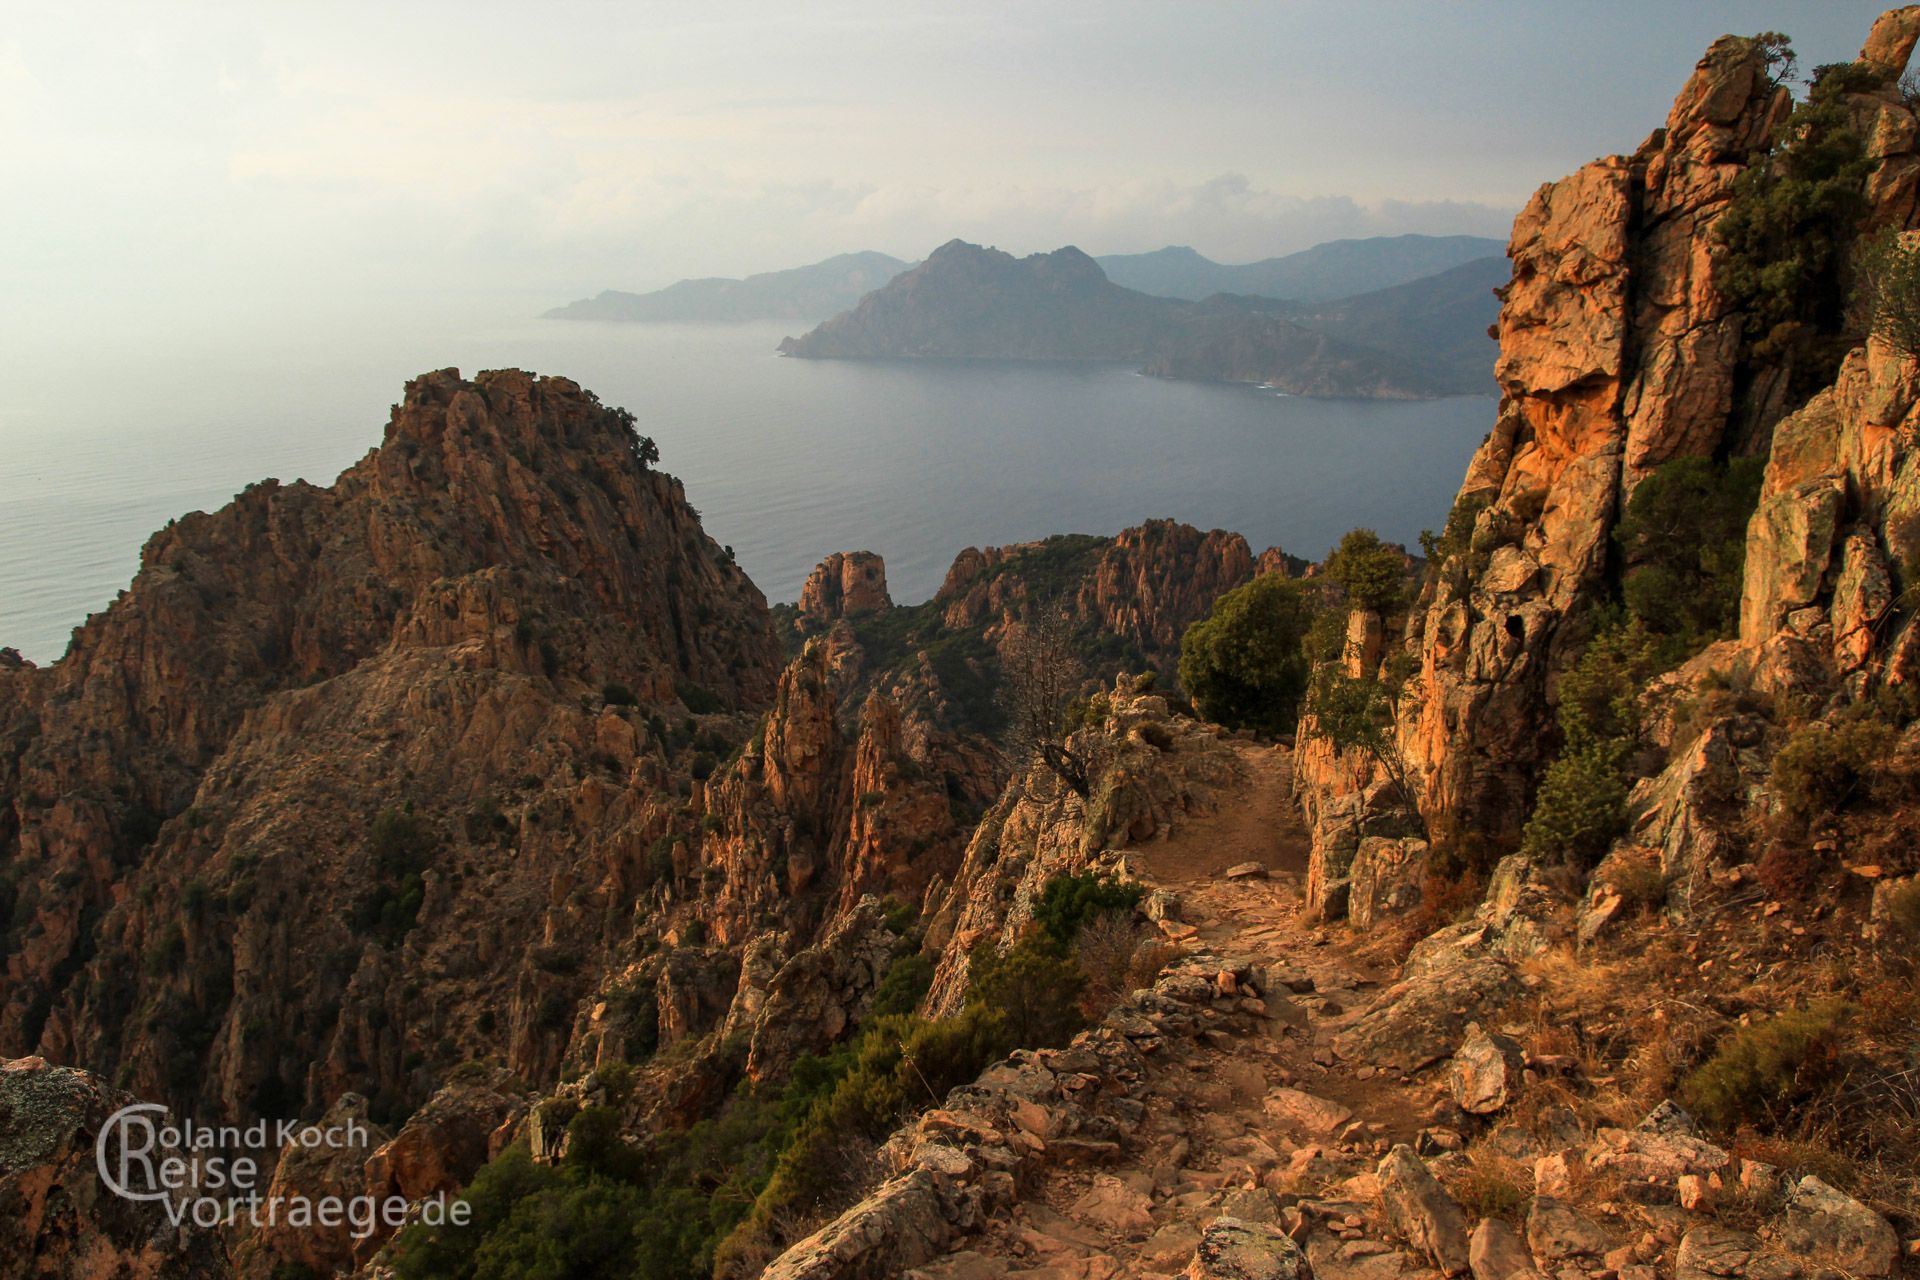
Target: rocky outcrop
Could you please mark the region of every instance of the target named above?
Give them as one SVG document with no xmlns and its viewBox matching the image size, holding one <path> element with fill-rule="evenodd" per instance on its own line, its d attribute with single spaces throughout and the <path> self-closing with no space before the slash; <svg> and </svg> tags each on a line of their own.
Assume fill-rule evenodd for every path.
<svg viewBox="0 0 1920 1280">
<path fill-rule="evenodd" d="M 187 1223 L 174 1227 L 165 1203 L 119 1196 L 101 1180 L 95 1144 L 110 1115 L 137 1100 L 110 1088 L 89 1073 L 51 1065 L 36 1057 L 0 1062 L 0 1247 L 12 1273 L 58 1280 L 94 1280 L 98 1277 L 125 1277 L 129 1280 L 209 1280 L 229 1274 L 217 1236 Z"/>
<path fill-rule="evenodd" d="M 1172 520 L 1157 520 L 1123 531 L 1106 546 L 1077 595 L 1078 612 L 1109 633 L 1124 638 L 1149 655 L 1176 655 L 1184 628 L 1209 613 L 1215 598 L 1252 580 L 1255 565 L 1249 547 L 1242 536 L 1216 529 L 1205 533 Z"/>
<path fill-rule="evenodd" d="M 1905 442 L 1912 437 L 1916 382 L 1910 363 L 1874 341 L 1844 358 L 1835 384 L 1796 409 L 1787 399 L 1791 370 L 1756 357 L 1719 281 L 1720 231 L 1740 175 L 1770 152 L 1790 103 L 1758 41 L 1728 36 L 1713 44 L 1675 100 L 1665 124 L 1630 155 L 1605 157 L 1538 191 L 1516 220 L 1508 250 L 1513 266 L 1499 320 L 1499 419 L 1468 467 L 1456 508 L 1459 535 L 1431 571 L 1403 631 L 1390 624 L 1387 642 L 1415 666 L 1393 733 L 1423 825 L 1434 838 L 1512 839 L 1527 815 L 1541 770 L 1560 744 L 1554 713 L 1559 679 L 1594 631 L 1593 606 L 1618 590 L 1621 569 L 1611 536 L 1624 504 L 1652 470 L 1677 458 L 1767 452 L 1764 490 L 1749 533 L 1738 645 L 1710 659 L 1720 678 L 1751 668 L 1762 690 L 1820 698 L 1903 677 L 1920 642 L 1893 605 L 1920 500 L 1909 494 Z M 1667 876 L 1684 881 L 1728 843 L 1719 825 L 1748 775 L 1749 729 L 1711 725 L 1706 740 L 1661 744 L 1688 763 L 1635 795 L 1636 842 L 1661 849 Z M 1341 894 L 1361 837 L 1394 835 L 1401 798 L 1368 759 L 1345 758 L 1303 739 L 1299 773 L 1325 890 Z M 1920 123 L 1890 82 L 1851 89 L 1841 98 L 1872 164 L 1863 230 L 1913 220 Z M 1900 9 L 1878 23 L 1862 59 L 1884 73 L 1911 54 L 1913 17 Z"/>
<path fill-rule="evenodd" d="M 949 890 L 928 919 L 927 943 L 939 957 L 928 1008 L 935 1015 L 956 1011 L 965 996 L 969 959 L 976 947 L 1015 937 L 1033 919 L 1033 909 L 1049 878 L 1090 870 L 1118 870 L 1120 851 L 1169 828 L 1183 814 L 1202 809 L 1235 777 L 1236 762 L 1214 733 L 1192 721 L 1171 716 L 1162 697 L 1114 691 L 1107 721 L 1081 732 L 1102 735 L 1111 745 L 1110 762 L 1090 798 L 1083 800 L 1037 764 L 1014 780 L 976 829 Z"/>
<path fill-rule="evenodd" d="M 1710 453 L 1729 430 L 1740 323 L 1714 288 L 1710 266 L 1713 226 L 1726 207 L 1734 180 L 1787 108 L 1786 93 L 1770 81 L 1764 51 L 1752 41 L 1729 37 L 1715 43 L 1677 99 L 1666 125 L 1633 155 L 1606 158 L 1538 191 L 1516 221 L 1508 250 L 1514 267 L 1499 320 L 1501 407 L 1495 428 L 1470 464 L 1460 499 L 1483 505 L 1474 520 L 1472 561 L 1464 551 L 1442 567 L 1411 623 L 1409 647 L 1419 655 L 1421 693 L 1400 725 L 1401 745 L 1416 779 L 1421 811 L 1429 822 L 1497 832 L 1515 825 L 1552 736 L 1545 688 L 1578 633 L 1581 606 L 1607 569 L 1607 539 L 1624 494 L 1654 465 L 1675 457 Z"/>
<path fill-rule="evenodd" d="M 756 1007 L 746 1066 L 748 1078 L 755 1081 L 782 1080 L 801 1055 L 819 1052 L 833 1045 L 866 1013 L 871 997 L 901 944 L 887 927 L 880 902 L 870 897 L 838 919 L 817 945 L 801 951 L 776 972 Z"/>
<path fill-rule="evenodd" d="M 1154 520 L 1125 530 L 1111 539 L 1061 536 L 1038 543 L 964 550 L 956 557 L 934 599 L 948 630 L 978 630 L 995 644 L 1013 621 L 1035 608 L 1064 608 L 1077 624 L 1126 641 L 1147 663 L 1171 675 L 1184 629 L 1209 613 L 1216 598 L 1255 577 L 1253 554 L 1242 536 L 1220 530 L 1204 531 L 1172 520 Z M 1282 570 L 1290 562 L 1275 548 L 1267 553 Z"/>
<path fill-rule="evenodd" d="M 799 615 L 809 624 L 816 625 L 859 614 L 876 612 L 891 607 L 883 559 L 870 551 L 833 553 L 814 568 L 803 585 L 798 602 Z"/>
<path fill-rule="evenodd" d="M 293 1141 L 280 1151 L 264 1193 L 270 1203 L 291 1204 L 298 1197 L 315 1204 L 328 1197 L 344 1204 L 367 1193 L 366 1163 L 392 1136 L 370 1119 L 367 1098 L 350 1092 L 337 1099 L 316 1124 L 329 1137 L 308 1145 Z M 303 1267 L 320 1276 L 352 1268 L 356 1227 L 347 1221 L 313 1222 L 292 1226 L 277 1215 L 258 1226 L 246 1222 L 235 1232 L 240 1241 L 234 1252 L 235 1271 L 241 1275 L 269 1280 L 277 1270 L 283 1275 Z"/>
<path fill-rule="evenodd" d="M 1913 552 L 1920 513 L 1920 485 L 1909 443 L 1914 437 L 1920 378 L 1910 361 L 1874 341 L 1846 356 L 1835 384 L 1776 427 L 1757 509 L 1749 529 L 1738 641 L 1763 689 L 1817 695 L 1843 685 L 1860 691 L 1876 678 L 1910 679 L 1916 642 L 1910 621 L 1889 634 L 1888 622 L 1894 595 L 1889 566 Z"/>
</svg>

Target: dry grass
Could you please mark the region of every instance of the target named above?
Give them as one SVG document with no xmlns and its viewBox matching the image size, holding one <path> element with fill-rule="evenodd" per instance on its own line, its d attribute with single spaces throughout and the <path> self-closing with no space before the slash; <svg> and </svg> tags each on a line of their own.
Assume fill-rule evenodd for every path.
<svg viewBox="0 0 1920 1280">
<path fill-rule="evenodd" d="M 1475 1149 L 1469 1153 L 1469 1164 L 1448 1180 L 1448 1190 L 1472 1220 L 1487 1218 L 1502 1218 L 1517 1226 L 1523 1225 L 1533 1194 L 1533 1178 L 1530 1170 L 1518 1161 L 1483 1149 Z"/>
</svg>

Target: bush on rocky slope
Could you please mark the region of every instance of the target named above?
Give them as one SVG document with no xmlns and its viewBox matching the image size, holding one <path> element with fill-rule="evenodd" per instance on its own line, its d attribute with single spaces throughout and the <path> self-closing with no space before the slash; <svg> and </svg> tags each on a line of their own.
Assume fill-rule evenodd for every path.
<svg viewBox="0 0 1920 1280">
<path fill-rule="evenodd" d="M 1714 282 L 1735 310 L 1745 314 L 1745 341 L 1757 361 L 1790 366 L 1799 397 L 1829 383 L 1849 343 L 1842 335 L 1846 327 L 1845 260 L 1868 206 L 1863 190 L 1873 167 L 1847 101 L 1847 94 L 1878 86 L 1885 74 L 1864 64 L 1844 63 L 1817 68 L 1808 93 L 1781 128 L 1774 152 L 1756 157 L 1734 185 L 1732 202 L 1717 228 L 1723 251 L 1715 263 Z"/>
<path fill-rule="evenodd" d="M 1208 719 L 1232 727 L 1272 734 L 1284 732 L 1293 725 L 1306 684 L 1309 666 L 1303 646 L 1314 617 L 1315 601 L 1306 584 L 1269 574 L 1219 597 L 1208 617 L 1189 626 L 1182 639 L 1178 671 L 1181 684 Z"/>
<path fill-rule="evenodd" d="M 1678 459 L 1656 468 L 1635 488 L 1613 536 L 1626 563 L 1622 591 L 1629 614 L 1655 636 L 1668 640 L 1677 658 L 1731 632 L 1737 627 L 1748 522 L 1758 501 L 1763 467 L 1761 459 L 1736 459 L 1724 464 L 1698 457 Z"/>
</svg>

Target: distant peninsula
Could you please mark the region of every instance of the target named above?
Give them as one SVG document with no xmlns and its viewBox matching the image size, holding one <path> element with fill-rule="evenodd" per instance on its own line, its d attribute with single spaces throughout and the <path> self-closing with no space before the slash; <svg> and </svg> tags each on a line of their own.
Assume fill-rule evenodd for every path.
<svg viewBox="0 0 1920 1280">
<path fill-rule="evenodd" d="M 1498 312 L 1493 288 L 1507 278 L 1505 260 L 1487 255 L 1416 280 L 1343 298 L 1315 302 L 1226 294 L 1190 301 L 1150 294 L 1116 284 L 1093 258 L 1073 246 L 1022 258 L 955 239 L 830 321 L 779 344 L 782 354 L 806 358 L 985 358 L 1134 363 L 1159 376 L 1260 383 L 1299 395 L 1409 399 L 1492 391 L 1493 343 L 1485 331 Z"/>
<path fill-rule="evenodd" d="M 654 292 L 636 293 L 611 290 L 546 311 L 543 318 L 574 320 L 698 323 L 768 320 L 813 323 L 843 311 L 912 265 L 883 253 L 869 251 L 841 254 L 807 266 L 750 275 L 742 279 L 710 278 L 684 280 Z"/>
</svg>

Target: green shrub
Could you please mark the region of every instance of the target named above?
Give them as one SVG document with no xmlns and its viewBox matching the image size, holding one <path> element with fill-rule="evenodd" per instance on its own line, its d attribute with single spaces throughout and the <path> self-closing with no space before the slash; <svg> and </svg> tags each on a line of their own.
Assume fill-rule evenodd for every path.
<svg viewBox="0 0 1920 1280">
<path fill-rule="evenodd" d="M 1178 670 L 1180 683 L 1206 717 L 1226 726 L 1280 734 L 1292 728 L 1309 673 L 1303 644 L 1313 620 L 1314 600 L 1303 583 L 1267 574 L 1216 599 L 1208 617 L 1190 625 L 1182 638 Z"/>
<path fill-rule="evenodd" d="M 1613 534 L 1627 566 L 1622 589 L 1629 613 L 1653 635 L 1674 638 L 1685 651 L 1730 634 L 1737 627 L 1747 527 L 1758 500 L 1764 465 L 1759 458 L 1742 458 L 1723 464 L 1704 458 L 1680 458 L 1656 468 L 1637 485 Z"/>
<path fill-rule="evenodd" d="M 930 989 L 935 970 L 931 961 L 916 952 L 897 957 L 889 966 L 877 987 L 869 1011 L 869 1017 L 882 1017 L 914 1014 Z"/>
<path fill-rule="evenodd" d="M 1121 882 L 1092 870 L 1072 875 L 1057 875 L 1048 880 L 1034 909 L 1034 917 L 1045 938 L 1062 954 L 1072 946 L 1082 927 L 1096 916 L 1111 912 L 1132 913 L 1146 893 L 1140 885 Z"/>
<path fill-rule="evenodd" d="M 1846 302 L 1842 268 L 1868 208 L 1863 188 L 1874 166 L 1854 125 L 1847 93 L 1877 86 L 1885 78 L 1864 64 L 1836 64 L 1816 69 L 1809 92 L 1781 128 L 1773 152 L 1756 156 L 1736 179 L 1727 210 L 1715 227 L 1723 249 L 1715 258 L 1714 283 L 1744 321 L 1744 338 L 1751 356 L 1765 363 L 1790 365 L 1795 398 L 1829 383 L 1846 348 Z"/>
<path fill-rule="evenodd" d="M 1874 720 L 1862 719 L 1831 725 L 1814 721 L 1795 732 L 1774 758 L 1769 782 L 1783 818 L 1801 831 L 1814 821 L 1841 809 L 1866 786 L 1878 762 L 1890 751 L 1894 733 L 1886 726 Z"/>
<path fill-rule="evenodd" d="M 1637 738 L 1640 728 L 1638 698 L 1651 678 L 1667 667 L 1661 645 L 1638 620 L 1623 627 L 1609 627 L 1596 636 L 1560 682 L 1556 715 L 1566 746 L 1575 750 L 1606 741 Z"/>
<path fill-rule="evenodd" d="M 1745 1123 L 1770 1128 L 1788 1119 L 1795 1108 L 1822 1090 L 1835 1076 L 1839 1023 L 1845 1007 L 1833 1001 L 1806 1009 L 1783 1012 L 1767 1020 L 1734 1031 L 1720 1042 L 1711 1058 L 1688 1075 L 1679 1089 L 1682 1103 L 1719 1128 L 1730 1129 Z"/>
<path fill-rule="evenodd" d="M 1480 513 L 1490 505 L 1490 498 L 1483 493 L 1470 496 L 1463 495 L 1456 500 L 1440 533 L 1436 535 L 1432 530 L 1423 530 L 1419 536 L 1422 553 L 1429 562 L 1430 570 L 1436 571 L 1454 556 L 1471 552 L 1474 529 Z M 1478 556 L 1467 564 L 1467 576 L 1475 579 L 1484 566 Z"/>
<path fill-rule="evenodd" d="M 615 707 L 634 706 L 638 704 L 638 698 L 630 687 L 622 683 L 611 682 L 604 684 L 601 692 L 602 700 L 606 706 Z"/>
<path fill-rule="evenodd" d="M 371 935 L 387 948 L 396 946 L 413 928 L 424 899 L 424 872 L 435 846 L 431 829 L 413 814 L 389 807 L 378 812 L 368 834 L 373 864 L 370 885 L 355 906 L 351 923 L 356 932 Z"/>
<path fill-rule="evenodd" d="M 1399 603 L 1403 595 L 1407 571 L 1406 558 L 1401 551 L 1384 543 L 1372 529 L 1357 528 L 1348 532 L 1327 558 L 1323 567 L 1324 578 L 1340 587 L 1352 605 L 1385 613 Z"/>
<path fill-rule="evenodd" d="M 975 950 L 969 958 L 968 1006 L 981 1008 L 999 1017 L 1012 1044 L 1027 1047 L 1051 1047 L 1066 1043 L 1084 1024 L 1078 1004 L 1085 983 L 1076 966 L 1044 938 L 1028 937 L 1001 952 L 989 943 Z"/>
<path fill-rule="evenodd" d="M 714 714 L 725 710 L 725 704 L 720 697 L 701 686 L 688 681 L 676 681 L 674 686 L 677 697 L 693 715 Z"/>
<path fill-rule="evenodd" d="M 1627 744 L 1617 739 L 1595 743 L 1562 754 L 1548 767 L 1522 835 L 1522 852 L 1539 860 L 1557 860 L 1585 869 L 1602 858 L 1627 825 L 1626 801 L 1629 789 L 1623 766 Z"/>
</svg>

